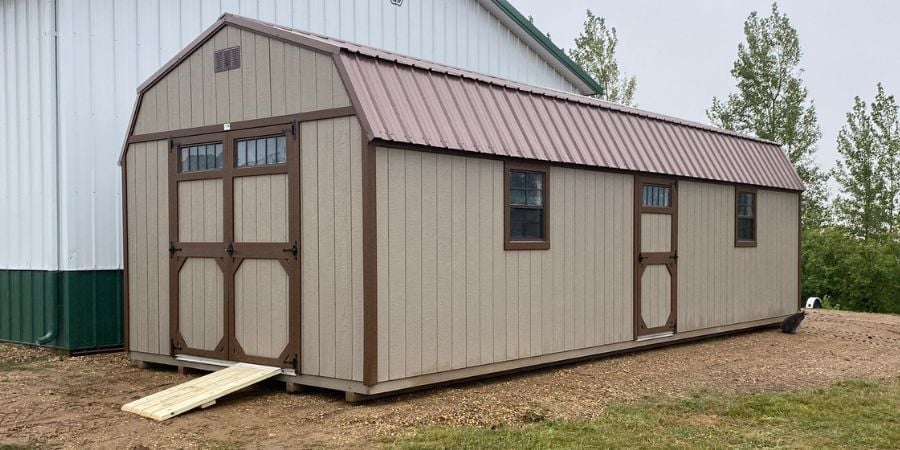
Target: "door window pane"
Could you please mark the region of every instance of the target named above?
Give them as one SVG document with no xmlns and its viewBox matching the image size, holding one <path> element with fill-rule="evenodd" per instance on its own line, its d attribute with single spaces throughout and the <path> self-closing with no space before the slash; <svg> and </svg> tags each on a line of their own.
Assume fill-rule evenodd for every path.
<svg viewBox="0 0 900 450">
<path fill-rule="evenodd" d="M 643 185 L 642 196 L 642 205 L 648 207 L 657 207 L 666 208 L 671 206 L 671 202 L 670 198 L 671 192 L 671 188 L 667 186 L 654 185 L 650 184 Z"/>
<path fill-rule="evenodd" d="M 237 141 L 236 150 L 236 167 L 242 167 L 283 164 L 286 163 L 286 137 L 282 135 L 280 136 L 246 139 Z M 243 156 L 245 152 L 247 156 Z"/>
<path fill-rule="evenodd" d="M 222 150 L 222 143 L 211 143 L 205 144 L 180 147 L 179 164 L 179 170 L 182 172 L 189 172 L 204 171 L 220 169 L 223 167 Z"/>
</svg>

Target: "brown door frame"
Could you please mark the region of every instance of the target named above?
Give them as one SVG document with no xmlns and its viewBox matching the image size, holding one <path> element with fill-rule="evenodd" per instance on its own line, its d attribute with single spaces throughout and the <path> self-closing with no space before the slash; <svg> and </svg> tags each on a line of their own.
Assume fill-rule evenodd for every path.
<svg viewBox="0 0 900 450">
<path fill-rule="evenodd" d="M 676 180 L 664 178 L 635 176 L 634 187 L 634 234 L 633 238 L 634 270 L 633 282 L 634 298 L 633 306 L 634 332 L 634 338 L 637 339 L 642 336 L 666 332 L 676 332 L 677 304 L 677 251 L 678 247 L 677 232 L 678 197 Z M 644 270 L 651 265 L 665 265 L 671 278 L 671 297 L 670 314 L 664 326 L 648 328 L 642 317 L 641 310 L 641 283 Z M 669 252 L 642 252 L 641 241 L 642 213 L 666 214 L 671 216 L 671 247 Z M 644 206 L 642 200 L 643 189 L 645 185 L 665 186 L 670 188 L 670 207 L 656 207 Z"/>
<path fill-rule="evenodd" d="M 300 294 L 301 258 L 299 253 L 300 241 L 300 147 L 299 126 L 295 120 L 286 119 L 284 123 L 274 125 L 180 138 L 170 141 L 169 164 L 170 177 L 169 190 L 170 234 L 173 238 L 170 244 L 171 261 L 170 268 L 170 332 L 172 339 L 172 354 L 178 353 L 299 369 L 300 353 Z M 288 274 L 289 290 L 288 345 L 277 358 L 266 358 L 246 354 L 236 337 L 235 276 L 242 262 L 247 259 L 277 259 Z M 214 258 L 223 272 L 225 283 L 224 336 L 213 351 L 189 348 L 181 335 L 179 325 L 179 292 L 178 274 L 186 259 L 191 257 Z M 234 179 L 239 177 L 269 175 L 288 174 L 289 242 L 266 243 L 234 242 Z M 207 243 L 185 243 L 178 240 L 178 206 L 177 183 L 184 180 L 223 179 L 223 242 Z M 236 167 L 236 140 L 255 137 L 269 137 L 286 135 L 286 165 Z M 178 150 L 181 146 L 209 142 L 221 142 L 223 146 L 223 169 L 200 172 L 180 173 L 178 169 Z"/>
</svg>

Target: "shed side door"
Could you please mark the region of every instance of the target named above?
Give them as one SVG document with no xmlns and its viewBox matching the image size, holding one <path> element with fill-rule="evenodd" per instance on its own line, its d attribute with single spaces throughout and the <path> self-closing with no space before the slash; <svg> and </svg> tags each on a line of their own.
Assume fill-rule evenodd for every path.
<svg viewBox="0 0 900 450">
<path fill-rule="evenodd" d="M 636 181 L 635 206 L 635 296 L 634 315 L 635 337 L 674 332 L 676 328 L 677 234 L 677 194 L 674 180 L 638 177 Z"/>
</svg>

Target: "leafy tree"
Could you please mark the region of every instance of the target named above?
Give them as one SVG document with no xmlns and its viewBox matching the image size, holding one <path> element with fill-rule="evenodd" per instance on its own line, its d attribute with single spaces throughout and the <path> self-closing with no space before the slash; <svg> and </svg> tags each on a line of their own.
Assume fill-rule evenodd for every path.
<svg viewBox="0 0 900 450">
<path fill-rule="evenodd" d="M 810 296 L 822 297 L 827 305 L 838 305 L 843 309 L 873 312 L 900 313 L 900 242 L 897 238 L 881 240 L 862 240 L 844 228 L 835 226 L 807 230 L 804 234 L 803 259 L 803 298 Z"/>
<path fill-rule="evenodd" d="M 895 169 L 893 153 L 896 147 L 897 107 L 892 97 L 886 95 L 879 83 L 875 100 L 870 109 L 859 96 L 855 97 L 852 111 L 847 114 L 847 122 L 838 134 L 837 148 L 843 159 L 838 161 L 832 173 L 841 187 L 841 193 L 835 202 L 835 210 L 842 221 L 857 237 L 868 240 L 890 232 L 893 225 L 896 193 L 890 190 L 896 188 L 895 180 L 890 180 L 894 175 L 889 172 Z"/>
<path fill-rule="evenodd" d="M 898 118 L 898 106 L 893 95 L 887 95 L 881 83 L 878 83 L 875 97 L 871 105 L 874 139 L 880 149 L 880 154 L 876 166 L 878 171 L 884 179 L 884 194 L 882 198 L 882 207 L 888 217 L 887 230 L 891 232 L 900 230 L 900 118 Z"/>
<path fill-rule="evenodd" d="M 616 56 L 616 50 L 618 39 L 615 27 L 607 27 L 605 18 L 596 16 L 588 9 L 583 31 L 575 40 L 576 48 L 569 51 L 570 57 L 590 74 L 604 89 L 604 99 L 625 105 L 634 106 L 634 97 L 636 86 L 636 78 L 620 74 Z"/>
<path fill-rule="evenodd" d="M 737 79 L 737 93 L 730 94 L 725 101 L 715 98 L 706 116 L 715 124 L 723 128 L 750 134 L 781 143 L 789 159 L 794 165 L 807 188 L 804 198 L 804 223 L 808 226 L 820 225 L 825 219 L 824 205 L 827 198 L 825 184 L 826 176 L 814 163 L 812 158 L 821 135 L 813 102 L 808 99 L 808 92 L 801 79 L 802 71 L 799 66 L 802 55 L 798 34 L 787 17 L 778 10 L 777 4 L 773 2 L 770 17 L 761 17 L 754 10 L 744 23 L 745 42 L 738 44 L 738 56 L 730 73 Z"/>
</svg>

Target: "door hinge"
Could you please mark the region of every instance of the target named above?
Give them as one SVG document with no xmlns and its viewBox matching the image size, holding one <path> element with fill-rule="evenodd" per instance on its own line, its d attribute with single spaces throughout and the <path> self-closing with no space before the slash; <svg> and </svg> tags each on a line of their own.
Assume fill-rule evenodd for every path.
<svg viewBox="0 0 900 450">
<path fill-rule="evenodd" d="M 292 254 L 293 256 L 297 256 L 298 252 L 298 250 L 297 241 L 294 241 L 291 247 L 282 249 L 283 252 L 288 252 Z"/>
</svg>

